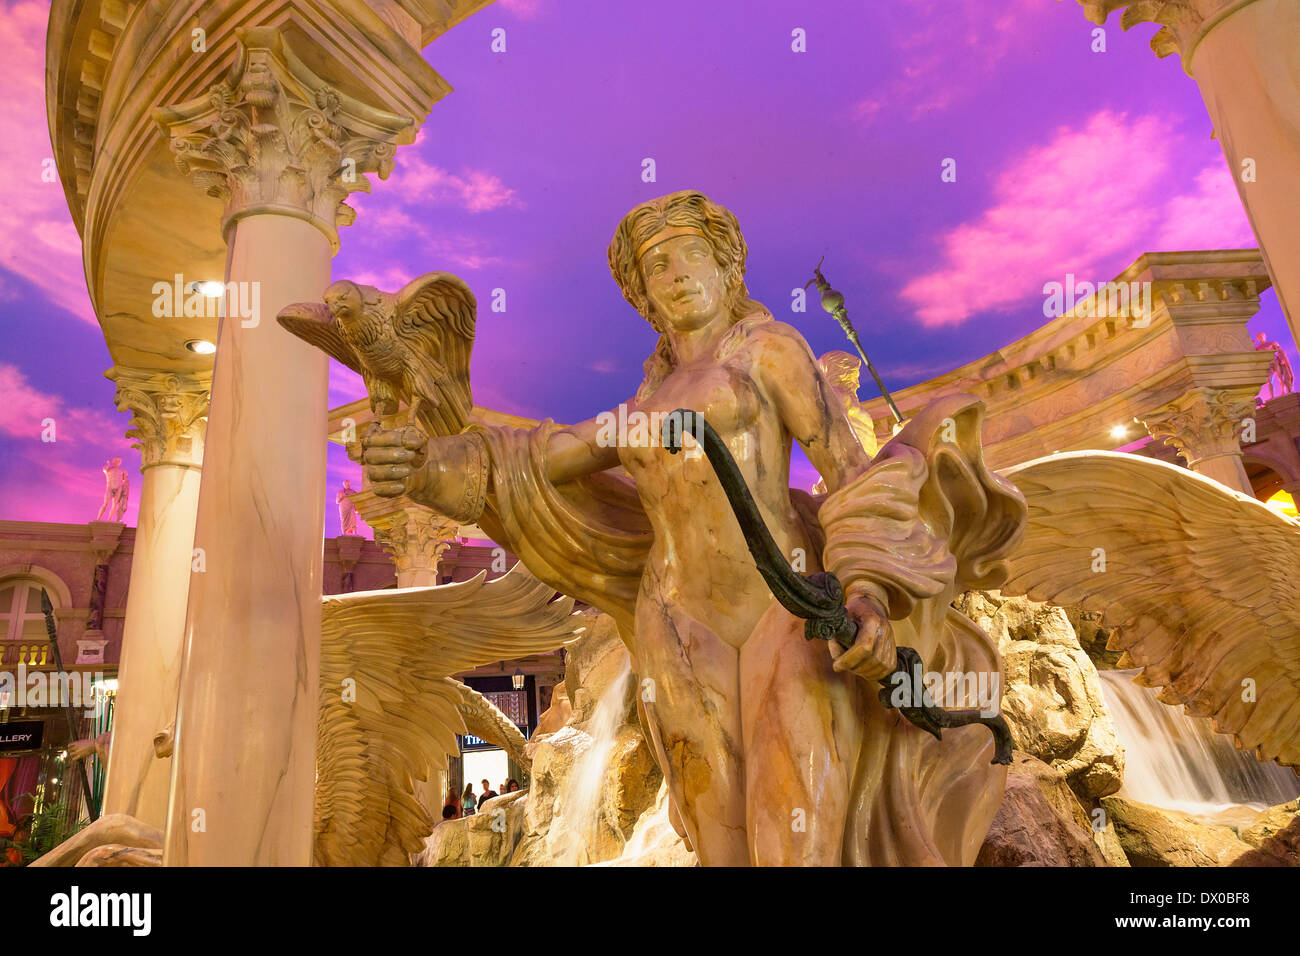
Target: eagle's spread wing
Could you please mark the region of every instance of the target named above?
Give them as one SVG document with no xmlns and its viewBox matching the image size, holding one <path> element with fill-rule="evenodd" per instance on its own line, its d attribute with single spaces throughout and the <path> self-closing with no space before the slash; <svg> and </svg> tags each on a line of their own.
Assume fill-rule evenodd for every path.
<svg viewBox="0 0 1300 956">
<path fill-rule="evenodd" d="M 1134 455 L 1106 452 L 1073 452 L 1036 460 L 1002 472 L 1020 488 L 1030 507 L 1024 544 L 1010 557 L 1010 576 L 1002 591 L 1102 613 L 1104 623 L 1117 627 L 1109 647 L 1126 652 L 1120 666 L 1144 668 L 1135 679 L 1141 685 L 1164 688 L 1158 698 L 1168 704 L 1184 704 L 1189 714 L 1212 718 L 1215 731 L 1232 735 L 1237 748 L 1254 750 L 1258 758 L 1300 768 L 1300 537 L 1300 525 L 1261 503 L 1183 468 Z"/>
<path fill-rule="evenodd" d="M 322 302 L 303 302 L 289 305 L 278 313 L 277 321 L 288 331 L 312 345 L 316 346 L 355 372 L 362 373 L 361 360 L 342 335 L 336 319 Z"/>
<path fill-rule="evenodd" d="M 411 281 L 397 293 L 395 330 L 407 348 L 408 360 L 405 385 L 411 394 L 403 397 L 409 402 L 420 399 L 417 416 L 430 435 L 458 434 L 468 423 L 472 402 L 470 380 L 470 362 L 476 324 L 476 300 L 468 285 L 456 276 L 442 272 L 431 272 Z"/>
<path fill-rule="evenodd" d="M 323 598 L 320 713 L 318 726 L 315 858 L 318 865 L 406 865 L 432 830 L 434 821 L 414 797 L 414 781 L 427 779 L 431 770 L 446 769 L 448 755 L 457 753 L 456 735 L 467 730 L 460 710 L 466 695 L 449 675 L 485 664 L 551 651 L 579 637 L 583 618 L 573 614 L 573 598 L 554 599 L 556 592 L 516 566 L 509 574 L 489 582 L 482 573 L 470 581 L 444 586 L 329 595 Z"/>
</svg>

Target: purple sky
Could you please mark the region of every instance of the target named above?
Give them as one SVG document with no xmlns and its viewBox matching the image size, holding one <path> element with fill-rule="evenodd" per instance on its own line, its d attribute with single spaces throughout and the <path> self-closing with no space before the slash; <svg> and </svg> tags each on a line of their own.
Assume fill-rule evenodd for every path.
<svg viewBox="0 0 1300 956">
<path fill-rule="evenodd" d="M 1150 25 L 1123 34 L 1112 16 L 1105 53 L 1090 52 L 1092 27 L 1076 3 L 1047 0 L 917 0 L 867 4 L 857 0 L 663 0 L 655 5 L 588 0 L 501 0 L 427 47 L 425 57 L 456 89 L 434 109 L 416 145 L 399 150 L 396 172 L 371 195 L 354 196 L 358 223 L 344 230 L 333 273 L 393 290 L 420 273 L 440 268 L 463 276 L 481 301 L 472 379 L 478 404 L 521 414 L 575 422 L 615 405 L 633 393 L 655 335 L 624 301 L 608 272 L 604 252 L 619 218 L 638 201 L 682 188 L 698 188 L 736 213 L 748 240 L 750 294 L 802 330 L 816 352 L 846 346 L 837 326 L 818 309 L 792 315 L 791 296 L 824 253 L 826 275 L 843 293 L 869 353 L 892 389 L 905 387 L 991 352 L 1041 325 L 1044 282 L 1110 279 L 1142 252 L 1255 245 L 1196 87 L 1174 59 L 1158 61 L 1148 48 Z M 14 175 L 0 213 L 0 500 L 3 519 L 83 522 L 93 517 L 102 495 L 101 461 L 112 453 L 138 468 L 102 372 L 112 364 L 86 297 L 77 240 L 59 185 L 41 181 L 42 161 L 50 155 L 42 89 L 47 2 L 0 3 L 0 39 L 11 82 L 0 108 L 0 160 Z M 1294 347 L 1270 290 L 1252 328 Z M 335 365 L 331 379 L 332 406 L 363 396 L 359 378 Z M 360 471 L 332 446 L 329 486 Z M 56 419 L 58 442 L 39 440 L 44 418 Z M 505 28 L 507 52 L 492 53 L 490 31 Z M 941 162 L 957 160 L 957 182 L 940 181 Z M 487 308 L 495 287 L 506 290 L 506 312 Z M 793 29 L 806 30 L 807 53 L 791 52 Z M 642 159 L 655 159 L 657 182 L 641 181 Z M 325 533 L 339 533 L 331 495 Z M 810 483 L 805 465 L 793 482 Z"/>
</svg>

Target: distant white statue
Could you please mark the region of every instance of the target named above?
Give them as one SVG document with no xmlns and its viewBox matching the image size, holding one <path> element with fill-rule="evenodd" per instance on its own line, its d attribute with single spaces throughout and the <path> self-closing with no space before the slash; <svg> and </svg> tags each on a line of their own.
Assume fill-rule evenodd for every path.
<svg viewBox="0 0 1300 956">
<path fill-rule="evenodd" d="M 129 477 L 127 471 L 121 467 L 121 457 L 115 457 L 105 463 L 103 468 L 106 484 L 104 499 L 95 520 L 106 520 L 121 522 L 126 511 L 129 497 Z"/>
<path fill-rule="evenodd" d="M 1272 357 L 1267 384 L 1270 400 L 1281 394 L 1287 394 L 1293 391 L 1294 381 L 1294 372 L 1289 359 L 1285 351 L 1279 343 L 1267 339 L 1264 333 L 1257 333 L 1255 347 L 1256 351 L 1272 351 Z M 1274 386 L 1275 379 L 1278 387 L 1276 392 Z"/>
<path fill-rule="evenodd" d="M 357 512 L 355 505 L 351 500 L 351 496 L 357 492 L 351 488 L 350 480 L 344 479 L 342 488 L 336 494 L 336 501 L 338 505 L 341 534 L 348 535 L 356 535 Z"/>
</svg>

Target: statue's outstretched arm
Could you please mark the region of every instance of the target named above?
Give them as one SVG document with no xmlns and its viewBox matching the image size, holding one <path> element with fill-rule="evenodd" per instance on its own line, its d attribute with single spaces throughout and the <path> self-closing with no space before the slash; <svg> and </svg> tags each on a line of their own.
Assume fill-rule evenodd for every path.
<svg viewBox="0 0 1300 956">
<path fill-rule="evenodd" d="M 593 418 L 578 424 L 559 429 L 549 436 L 547 444 L 547 476 L 554 483 L 560 483 L 615 467 L 620 463 L 616 445 L 601 441 L 599 437 L 602 427 L 601 419 Z"/>
</svg>

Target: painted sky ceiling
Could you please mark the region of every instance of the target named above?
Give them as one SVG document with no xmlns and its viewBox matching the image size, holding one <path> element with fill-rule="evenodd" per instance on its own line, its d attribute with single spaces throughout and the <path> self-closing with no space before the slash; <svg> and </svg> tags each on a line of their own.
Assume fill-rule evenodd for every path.
<svg viewBox="0 0 1300 956">
<path fill-rule="evenodd" d="M 355 195 L 358 223 L 344 230 L 333 274 L 394 289 L 422 272 L 441 268 L 464 277 L 481 301 L 472 376 L 478 403 L 518 414 L 575 422 L 631 396 L 655 334 L 624 301 L 608 272 L 604 250 L 621 215 L 642 199 L 683 188 L 698 188 L 737 213 L 748 242 L 750 294 L 802 330 L 816 352 L 845 346 L 840 331 L 820 310 L 791 314 L 791 289 L 804 285 L 821 255 L 888 386 L 900 389 L 988 353 L 1042 325 L 1045 282 L 1110 279 L 1144 251 L 1243 247 L 1255 244 L 1199 94 L 1174 58 L 1158 61 L 1149 50 L 1150 25 L 1123 34 L 1112 17 L 1103 54 L 1092 52 L 1092 26 L 1075 3 L 1052 0 L 819 0 L 662 0 L 655 4 L 590 0 L 501 0 L 428 46 L 424 55 L 456 88 L 433 112 L 416 145 L 399 150 L 396 172 L 371 195 Z M 41 181 L 42 160 L 51 155 L 44 109 L 45 0 L 0 3 L 0 38 L 10 82 L 0 106 L 0 160 L 11 173 L 0 229 L 0 518 L 83 522 L 93 517 L 102 496 L 101 463 L 111 454 L 138 468 L 103 372 L 111 363 L 85 293 L 78 241 L 59 184 Z M 1252 327 L 1294 348 L 1271 291 Z M 335 364 L 330 378 L 332 406 L 364 396 L 359 378 Z M 330 486 L 360 473 L 339 448 L 330 447 Z M 57 443 L 41 442 L 41 421 L 57 421 Z M 506 312 L 488 310 L 493 289 L 505 289 Z M 957 182 L 941 182 L 941 163 L 956 159 Z M 492 52 L 491 30 L 506 30 L 506 53 Z M 793 29 L 806 30 L 807 52 L 791 51 Z M 657 182 L 642 182 L 644 159 L 655 160 Z M 331 494 L 325 533 L 339 533 Z M 811 483 L 806 463 L 794 471 L 794 484 Z"/>
</svg>

